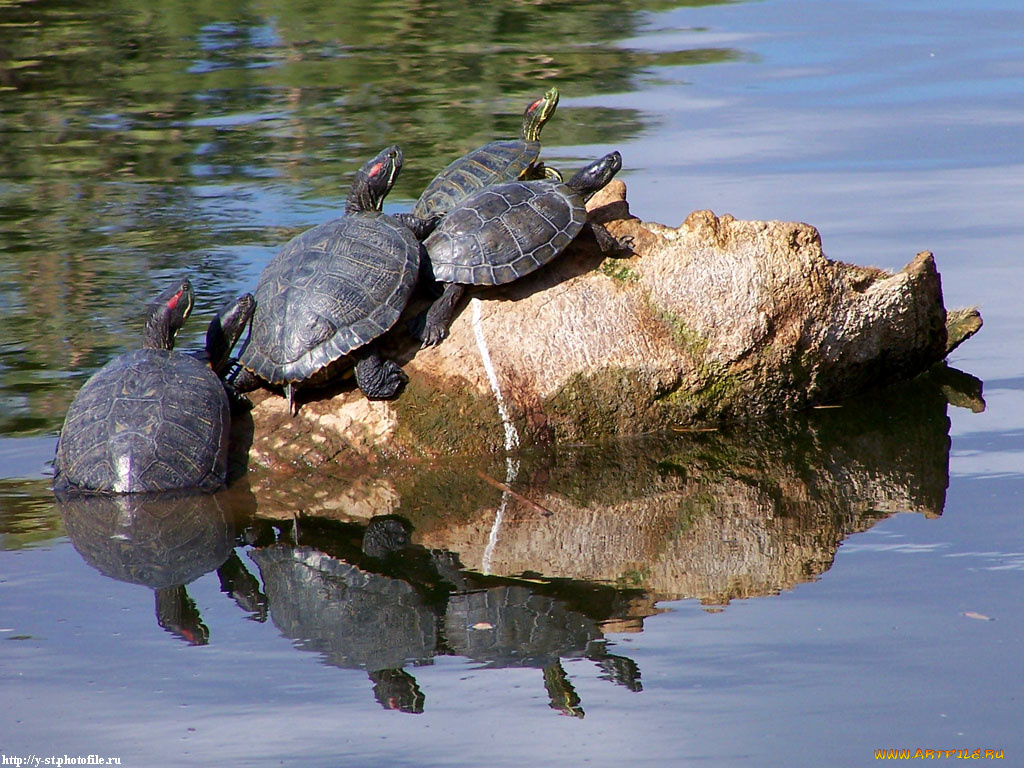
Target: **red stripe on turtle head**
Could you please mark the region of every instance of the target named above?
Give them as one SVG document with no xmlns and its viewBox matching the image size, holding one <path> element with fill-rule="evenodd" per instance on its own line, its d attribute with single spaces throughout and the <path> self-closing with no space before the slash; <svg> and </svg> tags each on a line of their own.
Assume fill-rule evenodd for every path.
<svg viewBox="0 0 1024 768">
<path fill-rule="evenodd" d="M 178 303 L 182 297 L 184 293 L 183 289 L 174 294 L 168 301 L 166 306 L 170 310 L 175 309 Z"/>
<path fill-rule="evenodd" d="M 531 112 L 535 111 L 541 104 L 544 100 L 543 97 L 538 99 L 529 106 L 528 111 Z"/>
<path fill-rule="evenodd" d="M 376 162 L 368 171 L 368 177 L 372 178 L 376 177 L 381 171 L 384 165 L 384 162 Z"/>
</svg>

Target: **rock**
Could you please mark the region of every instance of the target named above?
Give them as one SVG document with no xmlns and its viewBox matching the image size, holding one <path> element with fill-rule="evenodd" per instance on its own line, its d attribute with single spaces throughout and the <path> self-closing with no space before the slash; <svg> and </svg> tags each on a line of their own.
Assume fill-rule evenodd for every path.
<svg viewBox="0 0 1024 768">
<path fill-rule="evenodd" d="M 417 350 L 401 323 L 385 341 L 409 374 L 409 383 L 394 401 L 367 401 L 349 380 L 324 396 L 304 402 L 297 418 L 290 418 L 280 396 L 259 396 L 252 414 L 251 462 L 281 469 L 373 461 L 389 456 L 464 454 L 758 418 L 833 402 L 913 376 L 929 368 L 981 326 L 976 310 L 963 310 L 949 334 L 939 275 L 931 253 L 921 252 L 899 273 L 829 261 L 822 252 L 819 233 L 807 224 L 739 220 L 705 211 L 694 212 L 676 229 L 630 216 L 623 183 L 615 180 L 590 201 L 593 216 L 617 237 L 632 237 L 635 254 L 628 258 L 603 258 L 592 238 L 581 238 L 553 263 L 508 287 L 474 291 L 452 323 L 450 337 L 437 347 Z M 425 299 L 409 309 L 418 313 L 426 304 Z"/>
</svg>

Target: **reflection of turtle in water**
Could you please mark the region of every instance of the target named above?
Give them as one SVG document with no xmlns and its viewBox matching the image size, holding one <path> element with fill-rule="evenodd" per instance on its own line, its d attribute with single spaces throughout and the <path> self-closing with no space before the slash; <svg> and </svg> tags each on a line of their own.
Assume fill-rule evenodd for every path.
<svg viewBox="0 0 1024 768">
<path fill-rule="evenodd" d="M 192 644 L 206 644 L 209 634 L 185 588 L 186 584 L 215 569 L 221 577 L 222 588 L 228 584 L 241 606 L 265 604 L 257 584 L 234 553 L 235 528 L 230 516 L 222 507 L 216 495 L 180 494 L 140 495 L 82 495 L 58 501 L 67 533 L 76 549 L 88 564 L 106 576 L 120 581 L 147 586 L 154 590 L 157 620 L 160 626 Z"/>
<path fill-rule="evenodd" d="M 410 713 L 422 713 L 425 699 L 413 676 L 403 668 L 409 663 L 428 664 L 439 651 L 438 617 L 443 610 L 452 584 L 461 581 L 457 559 L 447 553 L 428 551 L 411 545 L 409 523 L 396 515 L 382 515 L 372 518 L 364 530 L 355 525 L 319 525 L 313 520 L 302 532 L 303 547 L 279 543 L 257 548 L 249 554 L 258 566 L 271 607 L 271 619 L 284 635 L 295 639 L 297 647 L 322 653 L 325 663 L 340 667 L 365 669 L 374 686 L 374 696 L 383 707 Z"/>
<path fill-rule="evenodd" d="M 560 663 L 561 658 L 588 658 L 599 664 L 607 678 L 634 691 L 641 691 L 639 670 L 631 659 L 606 653 L 602 634 L 594 619 L 572 610 L 557 598 L 541 594 L 521 585 L 505 585 L 478 591 L 451 595 L 445 616 L 444 631 L 450 651 L 482 663 L 489 668 L 512 667 L 537 667 L 542 668 L 551 708 L 581 718 L 584 713 L 577 696 Z"/>
<path fill-rule="evenodd" d="M 438 634 L 438 613 L 419 591 L 407 581 L 368 571 L 308 546 L 292 546 L 280 543 L 249 553 L 259 568 L 273 622 L 284 635 L 294 639 L 297 647 L 322 653 L 325 663 L 339 667 L 365 669 L 374 683 L 375 696 L 384 707 L 414 713 L 423 712 L 424 698 L 413 677 L 402 669 L 407 663 L 428 664 L 437 652 Z M 384 540 L 395 533 L 387 523 L 380 538 Z"/>
<path fill-rule="evenodd" d="M 552 708 L 582 718 L 579 700 L 560 662 L 561 658 L 588 658 L 602 667 L 602 677 L 639 692 L 639 671 L 632 660 L 607 653 L 597 620 L 570 606 L 575 600 L 540 593 L 553 585 L 502 584 L 474 591 L 475 583 L 494 584 L 493 578 L 462 572 L 456 555 L 411 544 L 409 524 L 397 515 L 373 517 L 357 544 L 354 524 L 326 525 L 313 523 L 302 532 L 302 546 L 279 542 L 249 552 L 259 568 L 274 624 L 299 648 L 319 652 L 328 665 L 366 670 L 374 685 L 374 695 L 383 707 L 413 713 L 423 712 L 425 697 L 405 667 L 409 664 L 428 664 L 439 654 L 462 655 L 494 668 L 522 666 L 542 669 Z M 587 587 L 585 600 L 590 601 L 595 590 Z"/>
</svg>

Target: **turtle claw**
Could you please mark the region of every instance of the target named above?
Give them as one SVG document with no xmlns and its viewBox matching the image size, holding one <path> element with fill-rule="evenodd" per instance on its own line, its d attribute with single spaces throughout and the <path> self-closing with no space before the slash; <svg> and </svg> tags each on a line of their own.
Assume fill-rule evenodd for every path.
<svg viewBox="0 0 1024 768">
<path fill-rule="evenodd" d="M 603 225 L 588 223 L 587 226 L 593 235 L 602 254 L 611 257 L 623 257 L 634 253 L 634 238 L 631 234 L 618 237 L 612 236 Z"/>
<path fill-rule="evenodd" d="M 438 345 L 448 336 L 448 329 L 442 326 L 433 326 L 425 327 L 419 337 L 422 341 L 421 348 L 426 348 Z"/>
<path fill-rule="evenodd" d="M 447 338 L 447 326 L 442 323 L 431 323 L 429 313 L 425 312 L 412 318 L 409 324 L 409 335 L 421 341 L 420 348 L 435 347 Z"/>
<path fill-rule="evenodd" d="M 454 283 L 446 283 L 443 293 L 431 306 L 423 317 L 422 322 L 417 317 L 418 333 L 413 334 L 423 341 L 421 348 L 439 345 L 448 335 L 449 327 L 455 313 L 455 308 L 466 289 L 465 285 Z"/>
<path fill-rule="evenodd" d="M 293 417 L 298 415 L 299 405 L 296 396 L 297 389 L 293 381 L 285 384 L 285 393 L 287 401 L 289 415 Z"/>
<path fill-rule="evenodd" d="M 253 404 L 248 396 L 229 385 L 225 385 L 225 390 L 228 396 L 231 409 L 239 412 L 252 410 Z"/>
<path fill-rule="evenodd" d="M 428 318 L 427 313 L 423 313 L 418 316 L 409 320 L 407 326 L 409 334 L 414 338 L 422 342 L 420 348 L 426 348 L 437 345 L 447 337 L 448 331 L 446 327 L 435 324 L 428 324 Z"/>
</svg>

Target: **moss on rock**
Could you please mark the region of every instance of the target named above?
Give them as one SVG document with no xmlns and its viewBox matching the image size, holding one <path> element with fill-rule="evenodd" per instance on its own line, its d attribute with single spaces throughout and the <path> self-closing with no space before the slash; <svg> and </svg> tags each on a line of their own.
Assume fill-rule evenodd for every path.
<svg viewBox="0 0 1024 768">
<path fill-rule="evenodd" d="M 413 375 L 399 398 L 394 401 L 394 407 L 399 416 L 398 441 L 415 451 L 430 455 L 465 453 L 470 445 L 475 450 L 496 451 L 502 449 L 503 427 L 493 399 L 475 394 L 469 386 L 453 386 L 451 382 L 439 385 L 421 376 Z"/>
</svg>

